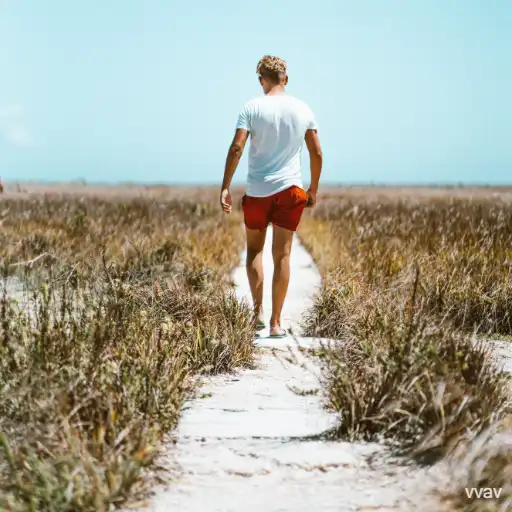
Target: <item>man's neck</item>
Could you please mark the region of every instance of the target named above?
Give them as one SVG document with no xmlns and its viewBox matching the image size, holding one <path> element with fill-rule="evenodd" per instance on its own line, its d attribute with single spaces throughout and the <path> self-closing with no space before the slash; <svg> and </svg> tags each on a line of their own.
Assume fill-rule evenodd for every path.
<svg viewBox="0 0 512 512">
<path fill-rule="evenodd" d="M 281 84 L 280 84 L 272 87 L 272 88 L 265 94 L 269 96 L 272 95 L 281 95 L 286 93 L 285 88 L 285 86 Z"/>
</svg>

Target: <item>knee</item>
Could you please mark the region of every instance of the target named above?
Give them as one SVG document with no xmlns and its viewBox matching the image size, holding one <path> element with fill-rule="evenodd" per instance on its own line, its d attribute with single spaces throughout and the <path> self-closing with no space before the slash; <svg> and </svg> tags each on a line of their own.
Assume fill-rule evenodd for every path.
<svg viewBox="0 0 512 512">
<path fill-rule="evenodd" d="M 249 248 L 247 250 L 246 264 L 248 267 L 252 267 L 259 256 L 260 256 L 262 252 L 263 251 Z"/>
<path fill-rule="evenodd" d="M 272 252 L 273 258 L 274 263 L 280 263 L 289 259 L 290 255 L 290 252 L 285 250 L 275 250 L 275 248 Z"/>
</svg>

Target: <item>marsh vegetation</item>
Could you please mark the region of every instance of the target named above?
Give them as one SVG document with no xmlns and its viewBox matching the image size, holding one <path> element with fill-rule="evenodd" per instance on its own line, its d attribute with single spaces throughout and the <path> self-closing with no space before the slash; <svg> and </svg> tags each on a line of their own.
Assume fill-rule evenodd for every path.
<svg viewBox="0 0 512 512">
<path fill-rule="evenodd" d="M 506 420 L 510 405 L 508 377 L 499 371 L 484 338 L 510 335 L 512 331 L 512 202 L 492 197 L 374 197 L 371 193 L 344 196 L 342 192 L 326 195 L 302 222 L 299 235 L 317 262 L 324 278 L 323 287 L 305 323 L 307 334 L 341 340 L 323 354 L 325 387 L 328 406 L 339 413 L 340 421 L 335 435 L 350 439 L 383 439 L 403 452 L 425 462 L 432 462 L 444 456 L 464 454 L 476 436 Z M 510 472 L 510 457 L 504 445 L 503 457 L 495 455 L 488 459 L 494 471 Z M 509 487 L 501 496 L 501 503 L 511 499 Z"/>
<path fill-rule="evenodd" d="M 176 425 L 183 400 L 193 391 L 196 375 L 227 371 L 252 364 L 253 321 L 246 306 L 236 300 L 228 282 L 231 269 L 237 264 L 243 241 L 239 216 L 219 217 L 215 194 L 203 190 L 187 194 L 127 196 L 39 195 L 2 199 L 0 240 L 3 275 L 24 284 L 26 292 L 15 301 L 5 288 L 0 303 L 0 509 L 15 511 L 104 511 L 129 499 L 145 496 L 162 436 Z"/>
</svg>

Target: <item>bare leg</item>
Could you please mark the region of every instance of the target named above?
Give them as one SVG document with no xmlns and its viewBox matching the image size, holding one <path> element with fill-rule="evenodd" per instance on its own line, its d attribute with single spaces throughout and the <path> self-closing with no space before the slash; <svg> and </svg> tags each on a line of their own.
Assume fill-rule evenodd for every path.
<svg viewBox="0 0 512 512">
<path fill-rule="evenodd" d="M 293 236 L 294 232 L 285 229 L 277 226 L 273 226 L 273 240 L 272 251 L 274 264 L 274 268 L 272 292 L 272 314 L 270 322 L 271 334 L 280 331 L 281 315 L 288 287 L 290 275 L 290 256 Z"/>
<path fill-rule="evenodd" d="M 266 229 L 262 230 L 253 230 L 246 228 L 247 248 L 246 268 L 250 287 L 253 300 L 254 310 L 257 316 L 261 318 L 263 311 L 263 280 L 264 278 L 262 257 L 266 234 Z"/>
</svg>

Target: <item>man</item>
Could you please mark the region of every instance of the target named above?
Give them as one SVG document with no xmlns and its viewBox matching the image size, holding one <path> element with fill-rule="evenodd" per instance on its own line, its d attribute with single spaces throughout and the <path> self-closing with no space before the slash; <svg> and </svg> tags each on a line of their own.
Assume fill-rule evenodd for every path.
<svg viewBox="0 0 512 512">
<path fill-rule="evenodd" d="M 231 181 L 243 152 L 247 139 L 251 136 L 249 159 L 249 168 L 246 193 L 242 199 L 247 241 L 247 254 L 246 267 L 259 331 L 265 327 L 262 304 L 263 298 L 263 267 L 262 256 L 268 223 L 273 223 L 273 235 L 272 250 L 274 266 L 272 289 L 272 312 L 270 320 L 270 337 L 285 337 L 287 332 L 281 327 L 281 314 L 288 287 L 290 272 L 290 255 L 293 235 L 297 228 L 304 208 L 315 206 L 322 165 L 322 153 L 317 132 L 317 125 L 311 110 L 305 103 L 287 94 L 285 88 L 288 82 L 286 62 L 275 56 L 265 56 L 258 62 L 257 71 L 264 95 L 248 102 L 240 112 L 234 138 L 228 152 L 220 198 L 222 210 L 229 214 L 233 208 L 230 190 Z M 305 140 L 310 155 L 311 182 L 307 193 L 303 188 L 301 177 L 301 150 Z"/>
</svg>

